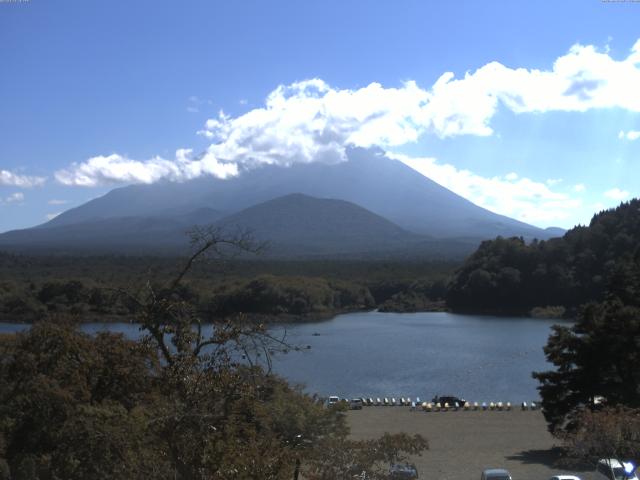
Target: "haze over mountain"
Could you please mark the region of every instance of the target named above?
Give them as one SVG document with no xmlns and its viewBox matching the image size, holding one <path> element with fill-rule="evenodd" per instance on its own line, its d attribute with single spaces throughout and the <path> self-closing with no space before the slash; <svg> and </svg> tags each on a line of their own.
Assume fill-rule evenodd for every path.
<svg viewBox="0 0 640 480">
<path fill-rule="evenodd" d="M 148 185 L 134 185 L 115 189 L 103 196 L 62 214 L 47 223 L 31 229 L 8 232 L 0 237 L 0 245 L 81 248 L 139 249 L 148 247 L 175 248 L 186 243 L 184 233 L 191 225 L 218 224 L 230 228 L 238 226 L 254 230 L 256 237 L 293 254 L 336 253 L 413 249 L 417 243 L 428 240 L 463 239 L 469 250 L 482 239 L 504 236 L 522 236 L 526 238 L 547 238 L 558 234 L 555 230 L 544 230 L 486 210 L 446 189 L 400 162 L 387 158 L 380 149 L 348 149 L 348 161 L 331 165 L 316 163 L 290 166 L 265 166 L 242 172 L 239 176 L 223 180 L 208 176 L 185 182 L 164 182 Z"/>
</svg>

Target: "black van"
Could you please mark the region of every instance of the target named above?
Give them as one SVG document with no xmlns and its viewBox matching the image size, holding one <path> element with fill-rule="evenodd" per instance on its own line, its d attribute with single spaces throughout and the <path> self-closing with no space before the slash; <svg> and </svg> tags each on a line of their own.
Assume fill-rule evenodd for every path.
<svg viewBox="0 0 640 480">
<path fill-rule="evenodd" d="M 466 400 L 453 396 L 439 396 L 437 395 L 433 398 L 432 403 L 439 404 L 442 409 L 447 403 L 449 407 L 454 407 L 457 402 L 459 407 L 464 407 Z"/>
</svg>

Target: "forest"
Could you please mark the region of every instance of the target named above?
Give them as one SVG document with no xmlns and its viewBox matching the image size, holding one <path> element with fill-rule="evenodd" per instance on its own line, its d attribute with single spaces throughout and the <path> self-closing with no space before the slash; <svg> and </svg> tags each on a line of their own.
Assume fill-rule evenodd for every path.
<svg viewBox="0 0 640 480">
<path fill-rule="evenodd" d="M 521 238 L 499 238 L 483 242 L 475 253 L 468 258 L 454 276 L 448 287 L 446 298 L 447 305 L 454 311 L 465 311 L 518 314 L 527 314 L 534 310 L 543 314 L 546 309 L 556 312 L 560 311 L 570 318 L 575 317 L 579 306 L 590 301 L 602 302 L 611 291 L 620 292 L 633 288 L 627 278 L 639 275 L 640 245 L 640 200 L 636 199 L 622 204 L 614 209 L 595 214 L 588 226 L 578 226 L 570 230 L 561 238 L 527 243 Z M 623 293 L 631 296 L 638 291 Z"/>
<path fill-rule="evenodd" d="M 274 321 L 285 320 L 311 320 L 330 317 L 338 313 L 359 310 L 413 311 L 442 308 L 447 280 L 458 264 L 451 262 L 420 261 L 270 260 L 244 257 L 205 261 L 194 265 L 192 275 L 179 287 L 182 298 L 196 305 L 200 313 L 212 319 L 225 317 L 234 313 L 246 313 Z M 140 279 L 153 285 L 160 284 L 175 273 L 184 258 L 170 257 L 28 255 L 0 253 L 0 320 L 16 322 L 32 322 L 47 316 L 69 316 L 82 321 L 122 321 L 132 318 L 133 306 L 117 293 L 123 289 L 141 289 Z"/>
</svg>

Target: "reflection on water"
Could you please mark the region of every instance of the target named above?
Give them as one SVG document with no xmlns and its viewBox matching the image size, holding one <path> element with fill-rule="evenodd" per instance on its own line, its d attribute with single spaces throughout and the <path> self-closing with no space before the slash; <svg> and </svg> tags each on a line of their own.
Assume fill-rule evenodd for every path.
<svg viewBox="0 0 640 480">
<path fill-rule="evenodd" d="M 366 312 L 341 315 L 330 321 L 300 324 L 289 324 L 272 328 L 276 334 L 285 330 L 290 343 L 302 346 L 311 345 L 311 349 L 277 356 L 274 360 L 274 370 L 294 382 L 304 383 L 308 391 L 323 395 L 356 396 L 406 396 L 430 399 L 435 395 L 452 394 L 474 401 L 504 401 L 518 402 L 538 398 L 536 383 L 531 376 L 532 371 L 548 368 L 542 349 L 550 332 L 549 328 L 555 321 L 536 319 L 462 315 L 437 312 L 406 314 Z M 140 335 L 139 326 L 125 323 L 111 324 L 94 323 L 82 325 L 82 330 L 91 333 L 104 330 L 121 332 L 134 339 Z M 21 330 L 29 326 L 13 324 L 0 324 L 0 332 Z"/>
</svg>

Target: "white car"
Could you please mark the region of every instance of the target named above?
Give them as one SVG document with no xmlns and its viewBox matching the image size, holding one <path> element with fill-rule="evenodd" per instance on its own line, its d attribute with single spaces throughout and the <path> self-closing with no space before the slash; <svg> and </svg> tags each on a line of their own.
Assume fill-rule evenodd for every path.
<svg viewBox="0 0 640 480">
<path fill-rule="evenodd" d="M 327 404 L 330 406 L 337 405 L 340 400 L 340 398 L 336 396 L 329 396 Z"/>
<path fill-rule="evenodd" d="M 595 477 L 599 480 L 638 480 L 635 471 L 635 466 L 630 462 L 620 462 L 619 460 L 610 458 L 608 459 L 600 459 L 597 464 Z"/>
<path fill-rule="evenodd" d="M 548 480 L 581 480 L 578 476 L 570 475 L 557 475 L 552 477 Z"/>
</svg>

